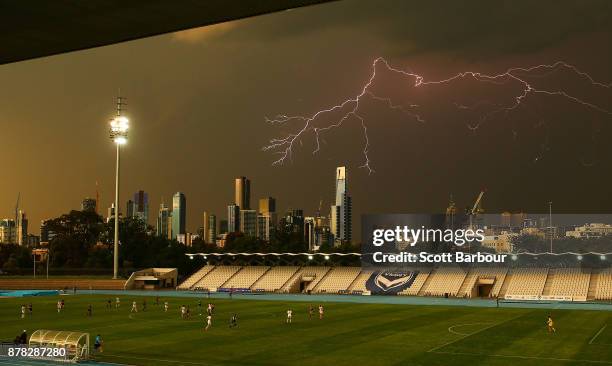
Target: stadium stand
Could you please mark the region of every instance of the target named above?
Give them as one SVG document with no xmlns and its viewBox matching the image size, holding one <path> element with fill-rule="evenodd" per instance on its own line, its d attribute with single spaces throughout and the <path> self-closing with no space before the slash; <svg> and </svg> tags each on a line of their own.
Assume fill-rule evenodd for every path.
<svg viewBox="0 0 612 366">
<path fill-rule="evenodd" d="M 425 283 L 428 277 L 429 277 L 430 271 L 427 269 L 424 270 L 420 270 L 411 286 L 404 290 L 398 293 L 401 295 L 406 295 L 415 296 L 419 294 L 419 292 Z"/>
<path fill-rule="evenodd" d="M 306 266 L 298 270 L 284 286 L 281 290 L 283 292 L 306 292 L 311 291 L 326 274 L 330 269 L 330 267 L 322 267 Z"/>
<path fill-rule="evenodd" d="M 299 268 L 298 266 L 278 266 L 272 268 L 252 284 L 251 289 L 256 290 L 268 292 L 274 292 L 280 290 L 289 280 L 293 276 L 298 272 Z"/>
<path fill-rule="evenodd" d="M 492 282 L 492 288 L 488 297 L 496 297 L 498 294 L 508 271 L 506 268 L 480 268 L 472 268 L 468 273 L 464 282 L 458 292 L 456 297 L 473 297 L 477 295 L 476 288 L 477 284 L 484 282 Z"/>
<path fill-rule="evenodd" d="M 267 272 L 270 268 L 269 266 L 246 266 L 232 277 L 220 287 L 225 288 L 232 288 L 249 289 L 263 274 Z"/>
<path fill-rule="evenodd" d="M 586 300 L 591 276 L 591 272 L 589 269 L 573 268 L 550 269 L 542 295 L 545 296 L 564 296 Z"/>
<path fill-rule="evenodd" d="M 602 270 L 598 273 L 594 296 L 595 300 L 612 300 L 612 268 L 609 268 Z"/>
<path fill-rule="evenodd" d="M 448 296 L 456 296 L 467 275 L 466 270 L 459 268 L 445 267 L 447 268 L 438 268 L 432 272 L 425 282 L 422 289 L 419 293 L 419 295 L 432 296 L 444 296 L 448 293 Z"/>
<path fill-rule="evenodd" d="M 188 290 L 190 289 L 207 274 L 213 269 L 216 267 L 211 265 L 206 265 L 186 279 L 186 280 L 177 287 L 177 289 L 182 290 Z"/>
<path fill-rule="evenodd" d="M 349 287 L 360 274 L 361 268 L 359 267 L 336 267 L 331 269 L 323 279 L 313 288 L 313 292 L 318 293 L 337 293 L 340 291 L 346 291 Z"/>
<path fill-rule="evenodd" d="M 444 267 L 435 269 L 420 269 L 411 286 L 398 294 L 403 295 L 469 297 L 496 297 L 513 299 L 570 298 L 574 301 L 597 300 L 612 300 L 612 269 L 597 270 L 564 268 L 551 269 L 543 268 L 518 268 L 510 269 L 502 268 L 476 267 L 468 270 L 461 268 Z M 373 270 L 363 270 L 359 267 L 293 266 L 216 266 L 206 265 L 186 279 L 178 288 L 182 290 L 216 290 L 222 288 L 248 289 L 252 291 L 297 293 L 302 292 L 326 293 L 330 294 L 343 293 L 367 293 L 366 282 L 372 276 Z M 21 285 L 12 285 L 16 280 L 10 280 L 5 286 L 0 280 L 0 288 L 13 289 L 22 288 L 49 288 L 56 289 L 64 287 L 56 284 L 51 287 L 44 287 L 35 283 L 29 287 Z M 87 288 L 95 280 L 79 280 L 80 288 Z M 98 282 L 98 288 L 103 289 L 104 282 Z M 71 287 L 75 280 L 71 280 L 67 287 Z M 53 283 L 42 280 L 40 282 Z"/>
<path fill-rule="evenodd" d="M 240 266 L 217 266 L 209 272 L 200 280 L 193 286 L 194 289 L 205 290 L 213 290 L 218 288 L 224 283 L 231 279 L 242 267 Z"/>
<path fill-rule="evenodd" d="M 367 280 L 369 279 L 373 272 L 371 271 L 362 271 L 355 279 L 351 285 L 347 288 L 348 293 L 359 292 L 365 292 L 367 291 L 366 284 Z"/>
<path fill-rule="evenodd" d="M 547 278 L 549 269 L 545 268 L 518 268 L 513 270 L 512 276 L 509 283 L 504 297 L 513 296 L 539 296 L 542 294 Z"/>
</svg>

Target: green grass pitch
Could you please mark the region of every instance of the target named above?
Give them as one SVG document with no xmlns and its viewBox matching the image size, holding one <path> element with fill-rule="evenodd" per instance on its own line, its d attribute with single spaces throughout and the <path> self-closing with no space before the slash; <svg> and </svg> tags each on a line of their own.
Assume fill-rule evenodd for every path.
<svg viewBox="0 0 612 366">
<path fill-rule="evenodd" d="M 334 303 L 325 303 L 325 320 L 308 319 L 307 302 L 213 299 L 216 309 L 212 328 L 204 333 L 204 316 L 199 316 L 195 298 L 161 298 L 161 302 L 169 300 L 170 310 L 166 313 L 154 303 L 154 297 L 146 297 L 148 311 L 130 315 L 131 301 L 136 300 L 140 308 L 144 296 L 121 296 L 121 309 L 105 310 L 105 301 L 111 296 L 91 295 L 64 296 L 66 308 L 60 315 L 56 311 L 57 296 L 0 299 L 0 340 L 11 340 L 24 328 L 30 333 L 37 329 L 71 330 L 90 332 L 92 344 L 96 334 L 100 333 L 105 341 L 104 353 L 95 356 L 101 361 L 140 365 L 314 365 L 318 366 L 433 365 L 581 365 L 612 364 L 612 312 L 600 311 L 524 309 Z M 33 302 L 33 316 L 20 319 L 20 304 Z M 557 334 L 547 334 L 545 320 L 549 312 L 554 317 Z M 180 320 L 179 307 L 184 304 L 190 306 L 193 315 L 191 320 Z M 229 329 L 229 318 L 234 311 L 240 317 L 237 329 Z M 294 310 L 293 324 L 285 324 L 286 311 L 289 307 Z M 93 304 L 93 318 L 86 317 L 87 304 Z"/>
</svg>

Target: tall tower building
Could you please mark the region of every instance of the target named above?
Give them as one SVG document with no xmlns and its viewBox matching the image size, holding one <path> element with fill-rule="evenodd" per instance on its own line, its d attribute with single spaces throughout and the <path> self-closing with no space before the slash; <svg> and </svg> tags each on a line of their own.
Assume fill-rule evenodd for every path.
<svg viewBox="0 0 612 366">
<path fill-rule="evenodd" d="M 97 212 L 97 203 L 96 199 L 91 198 L 87 197 L 82 200 L 81 207 L 81 211 L 88 212 Z"/>
<path fill-rule="evenodd" d="M 133 200 L 133 217 L 139 218 L 141 220 L 146 224 L 148 224 L 149 215 L 149 211 L 148 194 L 140 189 L 138 192 L 134 193 Z"/>
<path fill-rule="evenodd" d="M 244 233 L 246 236 L 255 237 L 257 236 L 257 210 L 240 210 L 240 232 Z"/>
<path fill-rule="evenodd" d="M 275 200 L 275 199 L 271 197 L 264 197 L 266 198 L 261 198 L 259 201 L 259 213 L 261 214 L 270 213 L 274 213 L 276 212 L 275 205 L 276 207 Z"/>
<path fill-rule="evenodd" d="M 227 208 L 227 231 L 228 233 L 235 232 L 239 232 L 240 230 L 240 207 L 234 204 L 230 204 Z"/>
<path fill-rule="evenodd" d="M 351 198 L 348 194 L 347 187 L 347 182 L 346 167 L 338 167 L 336 170 L 336 177 L 335 204 L 331 206 L 330 215 L 330 228 L 335 240 L 336 245 L 346 242 L 350 242 L 352 237 L 352 202 Z"/>
<path fill-rule="evenodd" d="M 156 228 L 156 232 L 157 236 L 167 238 L 171 237 L 170 233 L 169 222 L 171 215 L 170 209 L 168 207 L 165 203 L 161 203 L 159 209 Z"/>
<path fill-rule="evenodd" d="M 17 227 L 16 240 L 18 245 L 23 245 L 27 244 L 28 228 L 28 220 L 27 220 L 25 212 L 21 210 L 19 210 L 18 214 L 17 223 Z"/>
<path fill-rule="evenodd" d="M 173 196 L 172 213 L 172 239 L 176 239 L 178 234 L 186 234 L 186 198 L 184 194 L 180 192 L 176 192 Z"/>
<path fill-rule="evenodd" d="M 250 180 L 245 177 L 240 177 L 235 179 L 235 204 L 241 209 L 246 210 L 250 210 Z"/>
<path fill-rule="evenodd" d="M 212 214 L 208 214 L 207 221 L 206 219 L 207 223 L 206 229 L 204 233 L 205 234 L 204 241 L 210 244 L 214 244 L 216 243 L 217 231 L 217 226 L 216 215 Z"/>
</svg>

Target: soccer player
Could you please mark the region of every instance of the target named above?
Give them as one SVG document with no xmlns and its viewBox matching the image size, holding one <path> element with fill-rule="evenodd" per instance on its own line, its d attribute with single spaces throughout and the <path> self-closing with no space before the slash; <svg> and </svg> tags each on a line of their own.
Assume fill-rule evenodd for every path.
<svg viewBox="0 0 612 366">
<path fill-rule="evenodd" d="M 136 301 L 133 301 L 131 311 L 129 312 L 133 313 L 131 312 L 136 312 L 137 314 L 138 310 Z"/>
<path fill-rule="evenodd" d="M 208 315 L 206 319 L 207 319 L 207 324 L 204 330 L 207 331 L 211 327 L 212 323 L 212 316 L 210 315 Z"/>
<path fill-rule="evenodd" d="M 286 323 L 292 323 L 292 311 L 293 310 L 289 309 L 287 311 L 287 316 Z"/>
<path fill-rule="evenodd" d="M 118 309 L 119 309 L 120 305 L 120 301 L 119 297 L 116 297 L 115 302 L 115 308 Z"/>
<path fill-rule="evenodd" d="M 323 319 L 324 313 L 324 309 L 322 305 L 319 305 L 318 309 L 319 311 L 319 319 Z"/>
<path fill-rule="evenodd" d="M 200 298 L 198 301 L 197 307 L 198 305 L 198 311 L 200 317 L 202 314 L 202 302 Z"/>
<path fill-rule="evenodd" d="M 231 318 L 230 321 L 229 328 L 232 328 L 237 327 L 237 314 L 234 313 Z"/>
<path fill-rule="evenodd" d="M 142 310 L 145 311 L 146 311 L 146 305 L 147 307 L 146 299 L 143 300 Z"/>
<path fill-rule="evenodd" d="M 554 322 L 551 316 L 552 315 L 548 315 L 547 322 L 548 333 L 556 333 L 556 330 L 554 326 Z"/>
<path fill-rule="evenodd" d="M 308 309 L 309 316 L 309 320 L 313 318 L 312 317 L 314 312 L 313 306 L 311 305 L 309 305 L 309 311 Z"/>
<path fill-rule="evenodd" d="M 110 298 L 107 301 L 106 308 L 108 309 L 112 309 L 112 302 Z"/>
<path fill-rule="evenodd" d="M 58 300 L 57 303 L 57 312 L 60 313 L 62 308 L 61 301 Z"/>
<path fill-rule="evenodd" d="M 25 317 L 26 310 L 26 306 L 25 305 L 21 305 L 21 319 L 24 319 Z"/>
<path fill-rule="evenodd" d="M 98 334 L 95 339 L 94 346 L 94 350 L 97 352 L 102 353 L 103 351 L 103 341 L 100 335 L 101 334 Z"/>
<path fill-rule="evenodd" d="M 182 305 L 181 308 L 181 318 L 184 319 L 185 319 L 186 312 L 186 308 L 185 305 Z"/>
<path fill-rule="evenodd" d="M 92 316 L 92 305 L 90 305 L 92 304 L 88 305 L 87 310 L 87 316 L 90 317 Z"/>
<path fill-rule="evenodd" d="M 32 316 L 33 312 L 33 307 L 32 303 L 29 303 L 28 306 L 28 312 L 30 317 Z"/>
<path fill-rule="evenodd" d="M 167 312 L 169 308 L 169 305 L 167 301 L 164 303 L 164 311 Z"/>
<path fill-rule="evenodd" d="M 210 315 L 208 316 L 212 315 L 212 304 L 210 303 L 208 303 L 207 308 L 207 315 Z"/>
</svg>

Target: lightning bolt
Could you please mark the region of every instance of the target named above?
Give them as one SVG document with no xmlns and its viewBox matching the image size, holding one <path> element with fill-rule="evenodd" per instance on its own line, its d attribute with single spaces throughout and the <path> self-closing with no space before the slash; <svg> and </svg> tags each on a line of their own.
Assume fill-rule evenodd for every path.
<svg viewBox="0 0 612 366">
<path fill-rule="evenodd" d="M 611 90 L 612 84 L 597 81 L 587 73 L 570 64 L 563 61 L 527 67 L 512 67 L 501 73 L 490 74 L 474 71 L 461 72 L 441 80 L 427 80 L 422 75 L 393 67 L 384 58 L 380 57 L 372 62 L 372 72 L 358 94 L 339 103 L 317 111 L 310 115 L 278 115 L 272 119 L 266 118 L 267 122 L 273 125 L 282 125 L 292 122 L 299 122 L 300 126 L 297 131 L 280 138 L 272 138 L 267 146 L 263 147 L 263 151 L 271 151 L 279 155 L 272 165 L 281 165 L 292 158 L 294 146 L 310 133 L 315 137 L 315 147 L 312 153 L 320 152 L 322 135 L 330 130 L 339 128 L 349 120 L 355 120 L 360 123 L 364 138 L 363 153 L 363 163 L 360 167 L 367 169 L 369 174 L 373 173 L 369 152 L 370 144 L 366 120 L 360 113 L 361 102 L 368 99 L 382 103 L 390 109 L 398 111 L 420 123 L 425 123 L 426 119 L 418 111 L 420 107 L 417 103 L 406 105 L 394 103 L 391 98 L 377 95 L 371 90 L 377 77 L 377 71 L 380 67 L 400 77 L 412 81 L 413 88 L 437 87 L 444 86 L 463 79 L 471 79 L 477 82 L 503 86 L 512 83 L 520 86 L 519 92 L 512 97 L 510 103 L 502 104 L 484 100 L 468 106 L 455 101 L 453 105 L 460 110 L 477 110 L 486 106 L 494 108 L 482 113 L 474 122 L 466 124 L 468 129 L 475 131 L 485 122 L 502 113 L 506 116 L 523 105 L 529 96 L 538 94 L 554 97 L 560 97 L 594 111 L 607 115 L 612 115 L 611 111 L 604 107 L 576 96 L 563 89 L 537 87 L 529 79 L 542 79 L 562 70 L 569 71 L 594 87 Z M 317 125 L 324 116 L 339 112 L 339 117 L 334 121 L 321 125 Z"/>
</svg>

